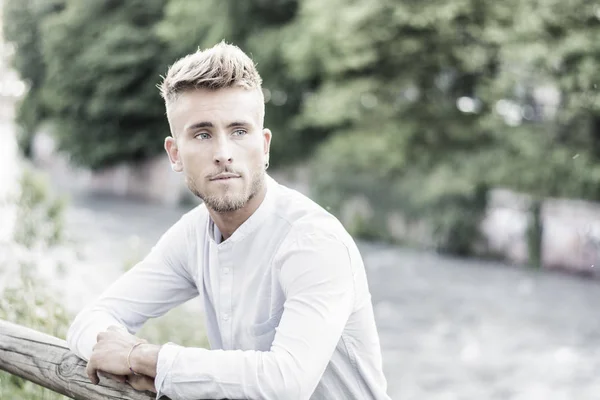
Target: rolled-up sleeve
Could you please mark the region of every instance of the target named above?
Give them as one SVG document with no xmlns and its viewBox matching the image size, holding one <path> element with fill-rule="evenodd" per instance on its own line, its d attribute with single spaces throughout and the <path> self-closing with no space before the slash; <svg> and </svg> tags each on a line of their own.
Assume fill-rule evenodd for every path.
<svg viewBox="0 0 600 400">
<path fill-rule="evenodd" d="M 354 274 L 348 250 L 343 241 L 323 233 L 297 233 L 287 238 L 277 255 L 275 264 L 279 271 L 279 280 L 286 297 L 283 313 L 271 347 L 269 351 L 211 350 L 196 348 L 185 348 L 170 344 L 163 346 L 159 355 L 156 385 L 160 395 L 166 395 L 173 399 L 249 398 L 254 399 L 309 399 L 318 384 L 341 337 L 344 328 L 353 309 L 355 293 Z"/>
<path fill-rule="evenodd" d="M 146 257 L 116 281 L 93 303 L 78 313 L 67 333 L 67 343 L 70 349 L 81 358 L 88 361 L 98 334 L 112 325 L 120 326 L 132 333 L 136 333 L 148 319 L 161 316 L 172 308 L 199 294 L 188 268 L 188 248 L 192 233 L 188 222 L 189 215 L 185 215 L 164 234 Z"/>
</svg>

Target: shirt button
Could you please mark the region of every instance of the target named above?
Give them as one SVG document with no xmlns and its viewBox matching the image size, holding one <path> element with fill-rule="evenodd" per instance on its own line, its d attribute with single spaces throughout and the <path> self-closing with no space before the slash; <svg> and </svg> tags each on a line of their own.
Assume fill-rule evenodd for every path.
<svg viewBox="0 0 600 400">
<path fill-rule="evenodd" d="M 228 267 L 226 267 L 223 269 L 223 273 L 225 274 L 228 274 L 230 270 Z"/>
<path fill-rule="evenodd" d="M 225 321 L 229 320 L 229 314 L 225 313 L 222 315 L 223 320 L 225 320 Z"/>
</svg>

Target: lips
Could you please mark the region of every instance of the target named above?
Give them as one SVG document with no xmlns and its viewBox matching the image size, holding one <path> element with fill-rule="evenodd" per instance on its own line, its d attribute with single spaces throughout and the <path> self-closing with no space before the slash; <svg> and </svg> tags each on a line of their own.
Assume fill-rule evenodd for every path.
<svg viewBox="0 0 600 400">
<path fill-rule="evenodd" d="M 240 175 L 235 174 L 231 173 L 221 173 L 210 178 L 211 181 L 218 181 L 227 180 L 231 179 L 240 178 Z"/>
</svg>

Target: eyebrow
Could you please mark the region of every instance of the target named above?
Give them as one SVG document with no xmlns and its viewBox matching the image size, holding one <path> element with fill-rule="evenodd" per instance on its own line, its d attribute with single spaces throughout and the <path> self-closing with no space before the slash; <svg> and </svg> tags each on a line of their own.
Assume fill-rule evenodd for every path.
<svg viewBox="0 0 600 400">
<path fill-rule="evenodd" d="M 199 122 L 194 124 L 193 124 L 186 128 L 187 131 L 203 128 L 211 128 L 215 126 L 210 122 Z M 251 125 L 249 122 L 241 121 L 235 121 L 228 124 L 226 128 L 239 127 L 247 127 Z"/>
</svg>

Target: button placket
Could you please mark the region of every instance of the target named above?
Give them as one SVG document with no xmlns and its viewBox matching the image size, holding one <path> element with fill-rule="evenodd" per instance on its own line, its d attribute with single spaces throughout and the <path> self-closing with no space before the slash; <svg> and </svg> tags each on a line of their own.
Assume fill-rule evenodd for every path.
<svg viewBox="0 0 600 400">
<path fill-rule="evenodd" d="M 220 279 L 220 301 L 221 305 L 220 316 L 222 329 L 223 344 L 225 349 L 230 349 L 232 345 L 232 295 L 233 285 L 231 272 L 232 266 L 230 249 L 223 249 L 220 259 L 220 267 L 219 271 Z"/>
</svg>

